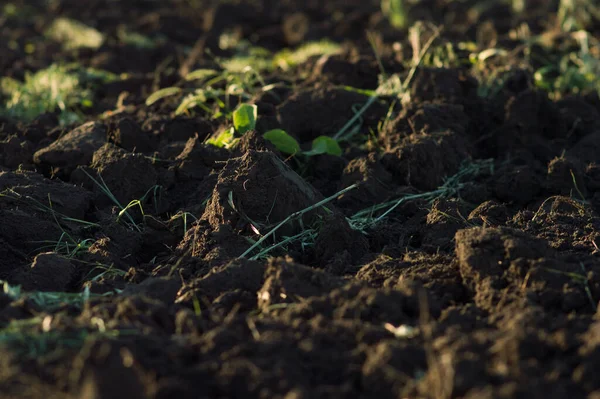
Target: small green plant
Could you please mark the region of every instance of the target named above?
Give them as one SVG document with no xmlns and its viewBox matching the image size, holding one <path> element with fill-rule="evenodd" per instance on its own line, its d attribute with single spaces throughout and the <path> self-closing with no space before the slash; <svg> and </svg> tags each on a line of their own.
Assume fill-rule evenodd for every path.
<svg viewBox="0 0 600 399">
<path fill-rule="evenodd" d="M 94 242 L 94 239 L 79 239 L 65 228 L 62 224 L 76 225 L 86 229 L 100 226 L 95 223 L 70 217 L 56 211 L 53 207 L 50 195 L 48 195 L 48 206 L 30 196 L 20 194 L 12 189 L 6 189 L 0 193 L 0 198 L 6 198 L 22 204 L 36 210 L 49 214 L 54 220 L 56 224 L 62 232 L 59 238 L 53 241 L 48 240 L 44 241 L 35 241 L 33 242 L 43 244 L 34 251 L 36 252 L 47 251 L 49 250 L 69 258 L 73 258 L 89 249 Z"/>
<path fill-rule="evenodd" d="M 591 55 L 588 51 L 576 52 L 565 54 L 557 64 L 550 64 L 539 69 L 535 72 L 534 79 L 536 86 L 549 92 L 555 98 L 565 94 L 574 94 L 583 93 L 590 90 L 600 91 L 600 60 Z"/>
<path fill-rule="evenodd" d="M 150 187 L 141 198 L 132 200 L 126 206 L 122 205 L 112 192 L 100 174 L 98 172 L 97 179 L 93 177 L 90 173 L 85 170 L 83 171 L 99 188 L 118 208 L 119 210 L 116 221 L 120 223 L 124 217 L 128 221 L 124 224 L 131 229 L 141 232 L 142 228 L 136 223 L 133 217 L 129 212 L 130 209 L 138 207 L 142 215 L 144 215 L 143 203 L 149 198 L 150 194 L 153 194 L 153 201 L 156 210 L 158 207 L 162 186 L 157 185 Z"/>
<path fill-rule="evenodd" d="M 175 111 L 175 115 L 190 114 L 195 109 L 199 108 L 213 119 L 225 118 L 230 120 L 233 111 L 230 105 L 234 97 L 239 102 L 250 100 L 253 95 L 272 90 L 274 86 L 266 84 L 259 73 L 251 69 L 247 69 L 242 72 L 220 72 L 210 69 L 201 69 L 190 72 L 186 77 L 186 81 L 204 86 L 200 88 L 167 87 L 159 90 L 150 95 L 146 100 L 146 105 L 150 106 L 160 100 L 179 94 L 186 94 L 181 101 Z"/>
<path fill-rule="evenodd" d="M 90 239 L 86 239 L 78 240 L 64 230 L 58 240 L 54 241 L 35 241 L 44 244 L 37 248 L 35 252 L 45 251 L 49 250 L 62 255 L 68 258 L 74 258 L 82 253 L 86 253 L 96 240 Z"/>
<path fill-rule="evenodd" d="M 277 97 L 272 90 L 284 84 L 267 84 L 261 75 L 265 72 L 271 72 L 278 68 L 282 70 L 288 70 L 304 62 L 312 56 L 335 54 L 342 48 L 337 44 L 327 41 L 309 42 L 294 50 L 286 49 L 274 54 L 265 49 L 252 46 L 246 41 L 242 40 L 237 43 L 231 44 L 223 43 L 224 48 L 233 48 L 238 54 L 226 59 L 215 58 L 221 69 L 201 69 L 193 71 L 187 74 L 184 81 L 180 85 L 161 89 L 150 95 L 146 101 L 146 105 L 151 105 L 162 99 L 179 94 L 185 94 L 175 111 L 176 115 L 188 114 L 199 108 L 214 119 L 223 118 L 230 119 L 232 114 L 231 99 L 235 98 L 237 103 L 250 100 L 255 96 L 264 93 Z M 178 87 L 191 84 L 188 82 L 194 82 L 194 87 Z M 220 39 L 227 42 L 226 35 Z"/>
<path fill-rule="evenodd" d="M 327 154 L 339 156 L 342 154 L 341 148 L 336 140 L 327 136 L 321 136 L 313 140 L 311 150 L 305 151 L 301 151 L 299 142 L 282 129 L 272 129 L 263 134 L 263 137 L 270 142 L 280 151 L 285 154 L 292 155 L 299 155 L 312 156 L 322 154 Z M 257 106 L 253 104 L 240 104 L 233 113 L 233 126 L 223 131 L 217 135 L 207 140 L 207 143 L 220 147 L 227 148 L 236 143 L 239 138 L 249 131 L 255 130 L 257 118 L 258 110 Z"/>
<path fill-rule="evenodd" d="M 0 83 L 0 89 L 7 99 L 0 113 L 12 118 L 27 121 L 31 121 L 42 113 L 60 111 L 60 120 L 64 125 L 81 119 L 76 110 L 91 106 L 92 102 L 91 92 L 82 87 L 79 75 L 66 67 L 56 65 L 52 65 L 33 74 L 26 73 L 24 83 L 10 78 L 1 78 Z"/>
<path fill-rule="evenodd" d="M 0 280 L 0 284 L 2 285 L 4 294 L 14 300 L 26 299 L 32 302 L 40 308 L 46 311 L 53 311 L 65 305 L 74 306 L 81 309 L 90 299 L 115 295 L 114 292 L 110 292 L 102 294 L 94 294 L 89 291 L 89 287 L 84 288 L 82 292 L 77 293 L 57 292 L 43 292 L 39 291 L 27 292 L 22 291 L 21 287 L 17 285 L 10 285 L 8 282 Z"/>
<path fill-rule="evenodd" d="M 311 57 L 335 54 L 341 52 L 341 46 L 334 42 L 327 40 L 314 41 L 306 43 L 294 49 L 283 49 L 278 52 L 274 53 L 262 47 L 254 46 L 247 40 L 238 40 L 234 34 L 228 34 L 226 33 L 220 36 L 221 48 L 231 50 L 235 53 L 231 58 L 217 60 L 225 70 L 231 72 L 242 72 L 248 68 L 258 71 L 265 72 L 271 72 L 278 68 L 285 71 L 289 70 L 305 62 Z"/>
<path fill-rule="evenodd" d="M 178 213 L 174 215 L 170 218 L 169 222 L 173 222 L 178 219 L 181 219 L 183 223 L 183 234 L 184 236 L 187 231 L 190 223 L 188 223 L 188 219 L 193 219 L 193 221 L 197 221 L 198 219 L 196 216 L 189 212 L 179 211 Z M 203 206 L 205 206 L 205 204 L 208 200 L 209 199 L 205 200 Z"/>
<path fill-rule="evenodd" d="M 206 143 L 219 147 L 229 148 L 231 145 L 235 144 L 242 135 L 251 130 L 254 130 L 256 126 L 257 114 L 257 106 L 252 104 L 240 104 L 234 111 L 232 116 L 233 122 L 233 126 L 221 132 L 217 135 L 208 139 Z"/>
<path fill-rule="evenodd" d="M 421 46 L 419 33 L 421 28 L 418 24 L 410 29 L 411 35 L 418 40 L 413 40 L 413 49 L 414 55 L 411 66 L 403 80 L 398 74 L 388 75 L 384 73 L 379 75 L 380 82 L 376 90 L 363 93 L 369 95 L 368 99 L 359 109 L 355 111 L 355 115 L 344 124 L 332 138 L 337 142 L 347 140 L 353 136 L 357 131 L 363 114 L 383 96 L 393 97 L 398 99 L 403 103 L 410 101 L 410 85 L 419 67 L 435 41 L 441 33 L 440 29 L 434 27 L 430 38 Z"/>
<path fill-rule="evenodd" d="M 61 43 L 65 49 L 70 49 L 87 48 L 96 49 L 100 47 L 104 41 L 104 36 L 101 32 L 78 21 L 66 18 L 57 18 L 47 30 L 46 33 L 48 37 Z"/>
<path fill-rule="evenodd" d="M 109 72 L 90 68 L 84 68 L 77 64 L 63 65 L 53 64 L 46 68 L 33 73 L 25 72 L 24 81 L 19 81 L 8 77 L 0 78 L 0 90 L 5 98 L 4 104 L 0 104 L 0 115 L 27 122 L 32 120 L 41 114 L 49 112 L 59 112 L 59 121 L 63 125 L 81 121 L 83 111 L 93 106 L 93 91 L 98 85 L 119 79 L 116 75 Z"/>
<path fill-rule="evenodd" d="M 288 70 L 307 61 L 310 57 L 336 54 L 341 51 L 340 45 L 327 40 L 320 40 L 322 41 L 310 42 L 302 45 L 294 50 L 286 49 L 282 50 L 274 55 L 272 63 L 283 70 Z"/>
<path fill-rule="evenodd" d="M 275 129 L 265 133 L 264 137 L 273 144 L 274 144 L 277 149 L 283 153 L 291 155 L 301 154 L 307 156 L 311 156 L 325 154 L 341 156 L 342 150 L 339 144 L 335 139 L 328 136 L 320 136 L 313 140 L 311 150 L 305 151 L 300 151 L 300 145 L 293 137 L 283 130 L 279 129 Z"/>
<path fill-rule="evenodd" d="M 124 26 L 120 26 L 117 30 L 117 36 L 120 42 L 129 45 L 139 48 L 144 49 L 152 49 L 156 47 L 157 41 L 153 40 L 150 38 L 137 32 L 128 31 Z"/>
<path fill-rule="evenodd" d="M 396 28 L 399 29 L 405 28 L 408 24 L 407 11 L 404 4 L 404 0 L 381 0 L 381 4 L 380 2 L 382 12 L 387 18 L 390 24 L 391 25 Z"/>
<path fill-rule="evenodd" d="M 233 122 L 234 128 L 238 134 L 243 135 L 247 132 L 255 129 L 257 117 L 257 106 L 252 104 L 241 104 L 237 108 L 233 114 Z"/>
<path fill-rule="evenodd" d="M 265 133 L 263 137 L 274 145 L 277 149 L 283 153 L 293 155 L 301 152 L 300 146 L 296 139 L 295 139 L 282 129 L 274 129 Z"/>
</svg>

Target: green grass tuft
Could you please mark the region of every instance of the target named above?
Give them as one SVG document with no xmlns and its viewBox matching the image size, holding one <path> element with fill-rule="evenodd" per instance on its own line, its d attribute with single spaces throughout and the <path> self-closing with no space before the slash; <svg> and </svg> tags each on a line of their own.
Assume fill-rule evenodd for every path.
<svg viewBox="0 0 600 399">
<path fill-rule="evenodd" d="M 0 113 L 11 118 L 29 122 L 41 114 L 48 112 L 60 111 L 59 119 L 63 125 L 81 120 L 76 110 L 92 102 L 91 92 L 82 87 L 79 75 L 66 67 L 57 65 L 52 65 L 33 74 L 26 73 L 24 83 L 10 78 L 0 78 L 0 89 L 7 99 Z"/>
</svg>

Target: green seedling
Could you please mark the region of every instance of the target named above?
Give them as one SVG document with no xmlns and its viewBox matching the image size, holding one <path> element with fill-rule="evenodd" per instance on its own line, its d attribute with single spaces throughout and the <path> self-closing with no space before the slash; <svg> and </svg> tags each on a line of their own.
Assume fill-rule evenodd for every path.
<svg viewBox="0 0 600 399">
<path fill-rule="evenodd" d="M 270 142 L 280 151 L 285 154 L 294 155 L 301 152 L 300 150 L 300 146 L 296 139 L 295 139 L 282 129 L 274 129 L 265 133 L 263 136 L 266 140 Z"/>
<path fill-rule="evenodd" d="M 122 217 L 127 219 L 127 226 L 134 230 L 140 232 L 142 231 L 129 212 L 129 210 L 136 207 L 140 209 L 141 214 L 144 215 L 143 203 L 147 200 L 150 194 L 153 193 L 153 197 L 155 208 L 158 209 L 159 195 L 163 187 L 156 185 L 150 188 L 141 198 L 130 201 L 126 206 L 123 206 L 117 198 L 116 198 L 99 173 L 97 179 L 84 169 L 82 169 L 83 171 L 100 189 L 119 209 L 119 212 L 117 216 L 117 221 L 121 221 Z"/>
<path fill-rule="evenodd" d="M 136 224 L 132 216 L 128 213 L 126 208 L 121 204 L 111 191 L 105 182 L 100 174 L 98 174 L 98 179 L 95 178 L 84 169 L 82 169 L 85 174 L 97 185 L 100 189 L 120 210 L 119 214 L 119 218 L 124 215 L 126 216 L 129 221 L 130 227 L 136 230 L 141 232 L 141 228 Z"/>
<path fill-rule="evenodd" d="M 274 53 L 262 47 L 254 46 L 248 41 L 243 39 L 239 40 L 227 32 L 220 36 L 221 49 L 229 49 L 235 53 L 233 56 L 226 59 L 215 59 L 225 70 L 231 72 L 242 72 L 248 67 L 254 70 L 262 72 L 272 72 L 278 68 L 285 71 L 289 70 L 305 62 L 312 57 L 337 54 L 341 51 L 341 46 L 334 42 L 327 40 L 314 41 L 303 44 L 295 49 L 284 49 Z"/>
<path fill-rule="evenodd" d="M 301 151 L 299 143 L 290 135 L 282 129 L 273 129 L 263 134 L 263 137 L 274 145 L 280 151 L 285 154 L 292 155 L 302 154 L 308 156 L 312 156 L 322 154 L 328 154 L 340 156 L 342 151 L 337 141 L 327 136 L 320 136 L 313 141 L 311 150 L 307 151 Z M 216 136 L 207 140 L 208 144 L 227 148 L 234 144 L 239 138 L 249 131 L 255 130 L 257 118 L 258 110 L 257 106 L 252 104 L 240 104 L 233 113 L 233 127 L 225 130 Z"/>
<path fill-rule="evenodd" d="M 273 87 L 264 83 L 260 74 L 251 70 L 247 70 L 241 73 L 221 72 L 208 69 L 200 69 L 189 73 L 186 77 L 186 81 L 194 81 L 205 87 L 193 89 L 174 87 L 163 88 L 155 92 L 147 98 L 146 105 L 151 105 L 162 99 L 180 94 L 186 94 L 175 111 L 176 115 L 188 114 L 198 107 L 213 119 L 224 118 L 230 118 L 232 112 L 229 105 L 232 97 L 237 98 L 238 102 L 249 100 L 252 96 L 261 92 L 269 92 Z"/>
<path fill-rule="evenodd" d="M 177 219 L 181 218 L 183 222 L 183 235 L 185 235 L 188 229 L 189 224 L 188 223 L 188 218 L 194 219 L 192 220 L 197 222 L 198 218 L 196 216 L 189 212 L 184 212 L 180 211 L 175 215 L 171 217 L 170 222 L 172 222 Z M 207 202 L 208 200 L 204 201 Z"/>
<path fill-rule="evenodd" d="M 586 201 L 587 203 L 585 196 L 578 186 L 577 180 L 573 171 L 574 170 L 570 170 L 570 173 L 574 187 L 576 191 L 580 197 L 580 200 L 585 203 Z"/>
<path fill-rule="evenodd" d="M 233 126 L 230 128 L 225 130 L 216 136 L 208 139 L 206 143 L 219 147 L 227 148 L 234 144 L 243 134 L 251 130 L 254 130 L 256 126 L 257 114 L 257 106 L 252 104 L 240 104 L 233 113 Z"/>
<path fill-rule="evenodd" d="M 160 194 L 162 191 L 162 186 L 156 185 L 148 190 L 141 198 L 130 201 L 127 205 L 120 210 L 117 217 L 118 222 L 124 216 L 128 216 L 128 210 L 134 208 L 138 208 L 143 217 L 145 213 L 143 205 L 147 200 L 150 194 L 153 193 L 153 200 L 155 211 L 158 211 L 158 206 L 160 199 Z"/>
<path fill-rule="evenodd" d="M 149 106 L 155 103 L 161 99 L 172 96 L 178 94 L 182 92 L 182 89 L 178 87 L 168 87 L 159 90 L 151 94 L 146 100 L 146 105 Z"/>
<path fill-rule="evenodd" d="M 298 142 L 284 130 L 279 129 L 275 129 L 265 133 L 263 136 L 266 140 L 270 141 L 280 151 L 285 154 L 294 155 L 302 154 L 306 156 L 311 156 L 324 154 L 328 154 L 337 156 L 341 156 L 342 150 L 337 141 L 329 136 L 320 136 L 313 140 L 311 150 L 305 151 L 300 151 L 300 146 Z"/>
<path fill-rule="evenodd" d="M 458 67 L 464 64 L 468 64 L 470 62 L 458 56 L 455 46 L 449 42 L 438 46 L 433 46 L 423 59 L 423 65 L 430 67 L 441 68 L 447 68 Z"/>
<path fill-rule="evenodd" d="M 596 50 L 598 43 L 597 39 L 589 33 L 584 31 L 565 33 L 566 38 L 574 40 L 579 46 L 578 51 L 569 51 L 558 56 L 552 55 L 541 57 L 542 66 L 535 71 L 534 78 L 536 86 L 550 93 L 550 97 L 556 99 L 569 94 L 589 93 L 593 91 L 600 92 L 600 59 Z M 554 50 L 545 43 L 543 38 L 538 38 L 532 41 L 550 50 Z"/>
<path fill-rule="evenodd" d="M 242 135 L 251 130 L 254 130 L 256 126 L 257 114 L 258 109 L 256 105 L 250 104 L 241 104 L 237 108 L 233 114 L 233 123 L 235 131 L 239 134 Z"/>
<path fill-rule="evenodd" d="M 404 0 L 381 0 L 381 4 L 380 2 L 382 12 L 392 26 L 398 29 L 402 29 L 406 27 L 408 23 L 407 11 L 404 4 Z"/>
</svg>

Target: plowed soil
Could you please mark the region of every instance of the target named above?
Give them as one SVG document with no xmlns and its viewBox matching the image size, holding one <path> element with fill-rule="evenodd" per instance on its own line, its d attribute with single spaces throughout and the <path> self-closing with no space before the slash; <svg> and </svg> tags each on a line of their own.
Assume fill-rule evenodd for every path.
<svg viewBox="0 0 600 399">
<path fill-rule="evenodd" d="M 8 115 L 0 117 L 0 277 L 5 285 L 0 297 L 0 397 L 31 398 L 545 398 L 600 398 L 600 160 L 600 99 L 591 79 L 574 91 L 542 88 L 536 71 L 578 44 L 573 35 L 559 30 L 559 1 L 527 1 L 519 12 L 507 2 L 428 0 L 411 3 L 407 17 L 421 28 L 392 28 L 377 1 L 186 1 L 38 0 L 10 2 L 0 20 L 0 76 L 21 79 L 54 63 L 71 63 L 112 73 L 119 78 L 93 86 L 93 104 L 79 110 L 79 120 L 61 123 L 60 110 L 50 110 L 27 122 Z M 191 70 L 223 70 L 222 61 L 235 58 L 244 43 L 271 53 L 323 39 L 338 44 L 340 51 L 261 71 L 262 90 L 220 98 L 232 110 L 240 101 L 258 105 L 257 127 L 226 148 L 206 141 L 233 125 L 229 117 L 214 115 L 219 101 L 206 101 L 210 112 L 197 108 L 175 115 L 184 92 L 146 106 L 148 95 L 163 87 L 199 88 L 203 83 L 183 79 Z M 334 136 L 352 119 L 353 136 L 340 143 L 342 155 L 285 155 L 261 135 L 269 129 L 285 129 L 306 151 L 317 136 Z M 47 27 L 59 17 L 74 19 L 103 33 L 106 39 L 97 49 L 72 49 L 44 36 Z M 385 79 L 396 76 L 407 84 L 402 96 L 375 91 Z M 123 28 L 152 38 L 153 46 L 135 46 L 119 40 Z M 586 26 L 596 56 L 600 21 L 591 19 Z M 523 38 L 525 26 L 529 37 L 542 38 L 534 45 Z M 489 48 L 506 50 L 486 57 L 480 55 Z"/>
</svg>

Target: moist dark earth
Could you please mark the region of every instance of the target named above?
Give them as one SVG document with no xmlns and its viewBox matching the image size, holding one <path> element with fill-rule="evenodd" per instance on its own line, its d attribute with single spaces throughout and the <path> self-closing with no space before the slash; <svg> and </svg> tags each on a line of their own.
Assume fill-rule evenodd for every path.
<svg viewBox="0 0 600 399">
<path fill-rule="evenodd" d="M 5 283 L 0 299 L 0 397 L 31 398 L 600 398 L 600 214 L 600 99 L 594 83 L 558 93 L 538 85 L 535 72 L 578 43 L 559 29 L 560 1 L 529 1 L 518 11 L 508 2 L 430 0 L 407 3 L 410 28 L 391 26 L 378 1 L 160 1 L 10 1 L 23 15 L 5 12 L 0 20 L 0 76 L 18 79 L 56 63 L 72 63 L 113 73 L 120 78 L 93 86 L 93 104 L 80 110 L 77 122 L 60 123 L 60 110 L 49 110 L 28 121 L 5 115 L 0 118 L 0 277 Z M 197 88 L 203 85 L 183 78 L 194 69 L 222 70 L 221 60 L 233 59 L 241 48 L 222 44 L 227 37 L 271 53 L 324 39 L 340 45 L 338 53 L 312 56 L 292 66 L 261 71 L 266 89 L 221 99 L 232 110 L 241 101 L 259 106 L 256 128 L 225 149 L 206 141 L 233 125 L 230 118 L 212 114 L 219 101 L 175 115 L 184 93 L 146 105 L 147 96 L 163 87 Z M 307 150 L 315 137 L 336 134 L 371 97 L 384 76 L 407 82 L 403 99 L 383 91 L 353 123 L 354 136 L 341 144 L 342 155 L 289 156 L 261 136 L 269 129 L 284 129 Z M 71 49 L 43 35 L 47 27 L 59 17 L 74 19 L 105 34 L 105 41 L 96 49 Z M 123 27 L 151 38 L 156 45 L 141 48 L 118 40 Z M 476 70 L 469 57 L 492 47 L 508 50 Z M 600 21 L 590 17 L 585 28 L 591 38 L 600 36 Z M 325 199 L 325 205 L 311 209 L 268 235 L 277 224 Z M 525 44 L 524 29 L 545 44 Z"/>
</svg>

